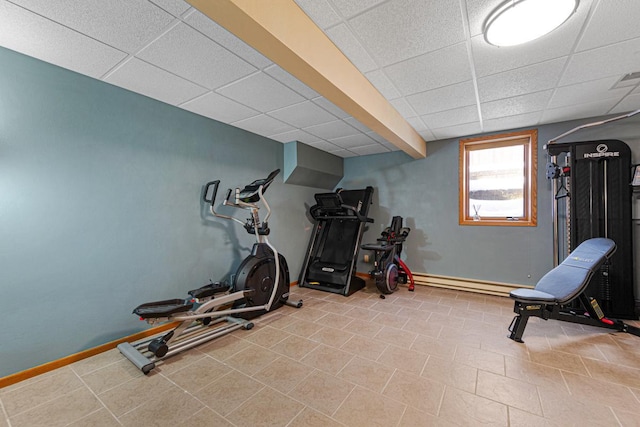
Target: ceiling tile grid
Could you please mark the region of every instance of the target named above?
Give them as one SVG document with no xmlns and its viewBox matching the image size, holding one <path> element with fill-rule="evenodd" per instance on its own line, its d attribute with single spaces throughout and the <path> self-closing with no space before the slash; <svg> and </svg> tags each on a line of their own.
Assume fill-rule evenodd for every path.
<svg viewBox="0 0 640 427">
<path fill-rule="evenodd" d="M 481 31 L 488 14 L 504 0 L 293 0 L 316 24 L 425 140 L 444 139 L 614 113 L 621 113 L 640 108 L 640 79 L 619 82 L 624 75 L 640 70 L 640 0 L 581 0 L 577 11 L 562 27 L 539 39 L 522 46 L 501 49 L 487 44 Z M 283 142 L 295 139 L 343 157 L 374 154 L 398 149 L 256 50 L 181 0 L 0 0 L 0 45 L 181 108 Z"/>
</svg>

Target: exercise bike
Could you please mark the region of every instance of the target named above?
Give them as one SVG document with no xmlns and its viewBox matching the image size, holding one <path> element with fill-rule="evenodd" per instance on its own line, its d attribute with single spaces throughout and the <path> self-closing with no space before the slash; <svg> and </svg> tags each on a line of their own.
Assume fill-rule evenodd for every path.
<svg viewBox="0 0 640 427">
<path fill-rule="evenodd" d="M 377 244 L 367 244 L 361 245 L 362 249 L 374 251 L 374 269 L 370 271 L 370 275 L 375 281 L 376 286 L 383 295 L 392 293 L 396 291 L 398 284 L 405 284 L 409 281 L 408 291 L 414 291 L 415 285 L 412 273 L 400 257 L 403 243 L 410 232 L 410 228 L 402 226 L 403 218 L 395 215 L 392 219 L 391 225 L 383 230 Z"/>
<path fill-rule="evenodd" d="M 269 174 L 267 178 L 254 181 L 242 189 L 228 190 L 223 205 L 250 211 L 251 216 L 245 221 L 216 212 L 214 207 L 220 180 L 206 183 L 202 200 L 210 205 L 209 210 L 216 217 L 234 221 L 242 225 L 249 234 L 255 235 L 256 241 L 249 256 L 242 261 L 232 279 L 232 283 L 216 282 L 188 292 L 189 297 L 185 299 L 173 299 L 146 303 L 138 306 L 132 312 L 151 325 L 167 322 L 181 322 L 173 329 L 167 333 L 132 344 L 124 343 L 118 345 L 119 351 L 146 374 L 156 367 L 156 362 L 241 328 L 248 330 L 254 326 L 251 319 L 276 309 L 285 304 L 298 308 L 302 307 L 302 301 L 289 302 L 289 272 L 285 258 L 267 240 L 270 230 L 267 221 L 272 212 L 263 194 L 280 171 L 279 169 Z M 260 220 L 258 202 L 268 211 L 264 221 Z M 222 324 L 214 329 L 210 326 Z"/>
</svg>

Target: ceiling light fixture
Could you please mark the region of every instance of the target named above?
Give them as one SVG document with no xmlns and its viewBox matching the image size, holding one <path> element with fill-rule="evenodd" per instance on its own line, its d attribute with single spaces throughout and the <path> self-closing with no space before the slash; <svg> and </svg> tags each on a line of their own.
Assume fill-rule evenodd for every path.
<svg viewBox="0 0 640 427">
<path fill-rule="evenodd" d="M 485 39 L 491 44 L 497 46 L 512 46 L 524 43 L 538 38 L 554 30 L 566 21 L 577 9 L 579 0 L 507 0 L 501 4 L 490 14 L 485 23 L 484 30 Z"/>
</svg>

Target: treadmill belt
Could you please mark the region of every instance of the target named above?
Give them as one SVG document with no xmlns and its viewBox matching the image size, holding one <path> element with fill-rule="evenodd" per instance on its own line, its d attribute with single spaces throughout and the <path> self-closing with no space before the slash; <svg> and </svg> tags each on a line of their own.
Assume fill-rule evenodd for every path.
<svg viewBox="0 0 640 427">
<path fill-rule="evenodd" d="M 325 246 L 319 261 L 323 264 L 345 265 L 350 263 L 353 255 L 354 245 L 358 235 L 358 231 L 360 222 L 352 220 L 345 220 L 341 221 L 335 221 L 331 222 L 327 234 L 327 241 L 331 243 Z"/>
</svg>

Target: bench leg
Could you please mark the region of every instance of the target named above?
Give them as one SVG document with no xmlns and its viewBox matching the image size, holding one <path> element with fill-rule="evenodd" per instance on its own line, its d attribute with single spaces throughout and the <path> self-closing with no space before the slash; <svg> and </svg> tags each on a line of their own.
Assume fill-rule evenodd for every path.
<svg viewBox="0 0 640 427">
<path fill-rule="evenodd" d="M 522 336 L 528 321 L 529 316 L 518 313 L 514 318 L 509 328 L 510 333 L 509 338 L 517 342 L 523 343 Z"/>
</svg>

